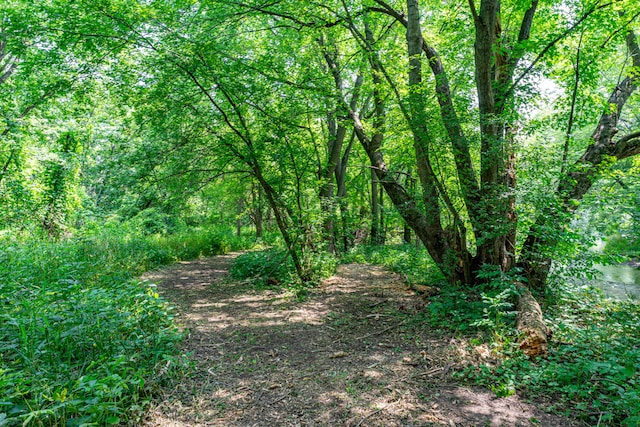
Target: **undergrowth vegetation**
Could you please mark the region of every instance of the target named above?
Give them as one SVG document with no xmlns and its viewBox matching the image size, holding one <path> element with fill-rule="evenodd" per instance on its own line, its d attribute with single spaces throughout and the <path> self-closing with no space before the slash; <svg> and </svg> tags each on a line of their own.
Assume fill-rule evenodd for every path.
<svg viewBox="0 0 640 427">
<path fill-rule="evenodd" d="M 529 398 L 543 398 L 551 403 L 547 410 L 574 416 L 592 425 L 605 426 L 640 426 L 640 347 L 640 305 L 636 302 L 607 300 L 598 291 L 568 287 L 551 289 L 545 310 L 546 320 L 554 332 L 548 357 L 532 361 L 519 350 L 513 326 L 514 315 L 511 290 L 506 277 L 494 277 L 487 271 L 487 284 L 480 287 L 473 293 L 466 289 L 443 285 L 439 293 L 431 297 L 424 310 L 414 314 L 398 314 L 408 316 L 407 324 L 417 328 L 424 325 L 458 334 L 463 334 L 470 346 L 486 343 L 492 351 L 492 357 L 488 360 L 458 369 L 454 374 L 458 379 L 489 388 L 499 396 L 508 396 L 516 393 Z M 440 283 L 435 267 L 424 260 L 429 258 L 422 251 L 407 245 L 392 247 L 365 246 L 357 248 L 344 259 L 349 262 L 367 262 L 384 265 L 394 271 L 405 274 L 408 282 L 432 285 Z"/>
<path fill-rule="evenodd" d="M 460 377 L 492 388 L 500 394 L 511 394 L 516 391 L 531 396 L 545 396 L 555 403 L 548 409 L 574 414 L 592 425 L 607 426 L 640 426 L 640 375 L 637 368 L 640 364 L 640 349 L 637 344 L 640 339 L 640 307 L 637 303 L 606 300 L 596 293 L 590 292 L 574 293 L 566 292 L 567 297 L 548 308 L 548 319 L 554 330 L 549 356 L 541 360 L 531 361 L 512 347 L 502 352 L 500 362 L 497 366 L 483 365 L 469 368 L 459 373 Z"/>
<path fill-rule="evenodd" d="M 172 309 L 159 296 L 152 284 L 141 283 L 135 279 L 142 272 L 170 262 L 226 252 L 232 249 L 247 247 L 250 243 L 218 230 L 193 230 L 171 235 L 141 235 L 132 231 L 111 226 L 95 233 L 57 242 L 34 238 L 18 240 L 4 236 L 0 245 L 0 426 L 28 425 L 49 426 L 114 425 L 124 423 L 136 424 L 155 388 L 172 375 L 173 369 L 184 365 L 174 349 L 181 336 L 172 322 Z"/>
<path fill-rule="evenodd" d="M 333 256 L 325 252 L 311 254 L 303 258 L 304 266 L 312 280 L 303 284 L 297 276 L 292 262 L 286 250 L 276 247 L 264 249 L 248 252 L 237 257 L 232 266 L 230 272 L 231 277 L 237 280 L 248 280 L 258 288 L 281 288 L 290 290 L 300 299 L 306 297 L 308 288 L 316 285 L 318 280 L 331 276 L 335 271 L 338 262 Z"/>
</svg>

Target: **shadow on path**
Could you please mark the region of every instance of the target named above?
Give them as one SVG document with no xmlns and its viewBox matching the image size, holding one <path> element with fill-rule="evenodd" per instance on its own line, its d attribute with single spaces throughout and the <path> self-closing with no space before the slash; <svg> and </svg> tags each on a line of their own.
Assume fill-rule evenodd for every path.
<svg viewBox="0 0 640 427">
<path fill-rule="evenodd" d="M 143 277 L 158 284 L 159 291 L 177 306 L 181 323 L 188 331 L 183 350 L 191 354 L 196 366 L 188 377 L 164 391 L 164 400 L 155 403 L 148 415 L 147 426 L 386 426 L 579 426 L 569 420 L 555 417 L 538 410 L 514 397 L 500 399 L 488 391 L 457 386 L 449 381 L 448 372 L 460 359 L 460 343 L 454 339 L 406 325 L 409 314 L 422 308 L 423 300 L 406 288 L 399 277 L 376 266 L 353 264 L 341 266 L 337 274 L 312 292 L 306 301 L 300 302 L 284 291 L 254 289 L 250 284 L 231 281 L 226 274 L 231 263 L 238 253 L 178 264 Z"/>
</svg>

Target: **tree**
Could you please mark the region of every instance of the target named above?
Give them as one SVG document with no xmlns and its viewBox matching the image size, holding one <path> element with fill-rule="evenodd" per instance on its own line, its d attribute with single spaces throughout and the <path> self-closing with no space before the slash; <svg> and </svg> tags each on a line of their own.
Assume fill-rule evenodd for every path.
<svg viewBox="0 0 640 427">
<path fill-rule="evenodd" d="M 613 162 L 638 154 L 640 134 L 632 128 L 622 136 L 616 136 L 624 109 L 636 90 L 640 57 L 634 29 L 640 10 L 635 2 L 572 1 L 562 2 L 471 0 L 463 7 L 449 2 L 364 0 L 349 3 L 339 0 L 320 3 L 212 1 L 191 3 L 75 2 L 67 19 L 58 23 L 61 49 L 74 39 L 88 45 L 76 55 L 87 64 L 98 64 L 97 52 L 115 52 L 117 65 L 110 71 L 126 104 L 131 105 L 143 135 L 135 162 L 142 179 L 158 184 L 179 176 L 196 185 L 230 174 L 254 179 L 274 217 L 300 278 L 309 278 L 304 259 L 323 239 L 331 253 L 337 250 L 336 206 L 340 206 L 343 225 L 348 217 L 346 199 L 350 156 L 366 154 L 373 184 L 382 186 L 393 206 L 421 241 L 449 283 L 460 283 L 472 289 L 485 283 L 488 271 L 508 276 L 517 288 L 523 314 L 529 312 L 543 350 L 547 334 L 531 289 L 542 294 L 554 248 L 579 203 L 595 181 Z M 570 104 L 564 142 L 555 156 L 553 203 L 521 207 L 517 204 L 516 163 L 522 142 L 521 128 L 531 132 L 529 101 L 539 96 L 541 83 L 553 80 L 552 68 L 571 62 Z M 604 56 L 623 76 L 592 118 L 575 116 L 579 101 L 583 112 L 596 111 L 596 93 L 582 93 L 612 75 L 601 63 Z M 156 185 L 157 194 L 142 205 L 172 198 L 169 186 Z M 574 127 L 596 126 L 589 141 L 574 138 Z M 536 211 L 530 230 L 518 225 L 518 214 Z M 380 215 L 373 208 L 371 226 L 375 232 Z M 405 178 L 409 170 L 416 174 L 418 186 Z M 348 227 L 343 226 L 343 247 L 348 247 Z M 356 138 L 362 149 L 358 153 L 352 143 Z"/>
<path fill-rule="evenodd" d="M 518 109 L 526 92 L 523 83 L 533 76 L 535 68 L 550 51 L 577 31 L 590 32 L 595 44 L 603 38 L 596 33 L 604 26 L 609 30 L 603 43 L 624 36 L 634 67 L 638 67 L 635 34 L 628 27 L 637 15 L 637 4 L 616 5 L 627 10 L 616 19 L 612 3 L 575 4 L 560 12 L 548 7 L 544 8 L 536 1 L 504 4 L 498 0 L 470 1 L 468 13 L 475 32 L 456 36 L 458 46 L 472 43 L 473 89 L 469 88 L 477 104 L 476 126 L 468 130 L 473 121 L 461 119 L 446 67 L 446 60 L 423 35 L 420 3 L 416 0 L 407 0 L 405 12 L 382 0 L 349 6 L 345 2 L 325 6 L 334 15 L 333 19 L 347 28 L 368 60 L 375 110 L 369 125 L 359 110 L 345 104 L 357 135 L 370 160 L 373 169 L 395 206 L 425 245 L 431 256 L 450 282 L 462 282 L 472 286 L 483 282 L 482 269 L 492 266 L 506 273 L 516 267 L 516 204 L 515 133 L 520 115 Z M 616 126 L 624 106 L 636 87 L 636 73 L 632 71 L 614 90 L 592 136 L 593 142 L 567 174 L 560 177 L 556 193 L 560 204 L 543 210 L 525 240 L 518 265 L 532 289 L 541 289 L 545 282 L 558 231 L 566 225 L 577 204 L 606 164 L 605 159 L 622 159 L 638 153 L 638 132 L 632 132 L 615 140 Z M 380 89 L 385 84 L 392 89 L 413 140 L 415 164 L 421 184 L 422 208 L 400 182 L 385 160 L 383 151 L 385 123 L 390 104 Z M 406 52 L 409 68 L 406 89 L 392 78 L 380 53 L 379 40 L 372 36 L 370 16 L 374 12 L 388 16 L 406 28 Z M 438 150 L 427 92 L 435 95 L 439 108 L 440 122 L 438 126 L 445 131 L 455 168 L 457 189 L 438 176 L 437 158 L 443 156 Z M 537 313 L 533 317 L 543 346 L 546 333 L 537 305 L 525 287 L 520 287 L 522 310 Z M 255 6 L 260 12 L 287 18 L 291 15 L 276 6 Z M 543 23 L 533 24 L 539 15 L 551 16 L 558 29 L 552 31 Z M 423 57 L 431 71 L 430 90 L 422 69 Z M 382 39 L 393 23 L 380 23 Z M 300 26 L 324 25 L 308 18 L 313 24 L 297 21 Z M 474 140 L 479 140 L 479 150 L 474 154 Z M 442 217 L 446 212 L 450 219 L 445 222 Z M 509 26 L 502 23 L 506 15 Z"/>
</svg>

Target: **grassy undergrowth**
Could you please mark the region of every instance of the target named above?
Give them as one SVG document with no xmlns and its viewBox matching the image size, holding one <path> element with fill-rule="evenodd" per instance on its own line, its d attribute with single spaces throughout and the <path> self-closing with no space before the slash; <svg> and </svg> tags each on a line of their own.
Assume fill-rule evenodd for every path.
<svg viewBox="0 0 640 427">
<path fill-rule="evenodd" d="M 549 357 L 531 361 L 517 349 L 518 340 L 513 327 L 513 307 L 494 281 L 492 285 L 472 290 L 443 285 L 439 294 L 432 297 L 423 312 L 409 315 L 408 324 L 424 325 L 466 335 L 471 346 L 479 343 L 479 337 L 490 345 L 494 356 L 491 360 L 458 370 L 455 374 L 458 379 L 492 389 L 498 396 L 506 396 L 516 393 L 527 398 L 552 402 L 545 409 L 579 418 L 593 426 L 640 426 L 640 303 L 613 301 L 603 298 L 598 292 L 567 287 L 552 288 L 545 308 L 546 322 L 554 330 Z M 384 265 L 392 270 L 406 274 L 409 282 L 440 286 L 442 282 L 426 252 L 405 245 L 393 247 L 359 247 L 344 259 L 349 262 L 368 262 Z"/>
<path fill-rule="evenodd" d="M 503 352 L 501 363 L 496 366 L 477 366 L 462 372 L 461 377 L 503 392 L 512 390 L 528 396 L 544 396 L 554 403 L 547 409 L 577 416 L 591 425 L 606 426 L 640 426 L 640 347 L 640 306 L 636 303 L 605 300 L 593 293 L 584 293 L 580 295 L 572 294 L 548 309 L 548 320 L 554 331 L 549 357 L 532 362 L 514 350 Z"/>
<path fill-rule="evenodd" d="M 19 241 L 5 237 L 0 244 L 0 426 L 28 425 L 41 426 L 101 426 L 127 423 L 136 425 L 155 387 L 172 375 L 171 367 L 180 365 L 174 350 L 180 336 L 172 321 L 172 310 L 158 295 L 153 286 L 134 280 L 142 272 L 174 261 L 221 253 L 248 246 L 249 242 L 236 239 L 230 234 L 214 230 L 193 230 L 179 234 L 142 236 L 113 227 L 92 235 L 55 242 L 33 239 Z"/>
<path fill-rule="evenodd" d="M 302 284 L 297 276 L 293 264 L 285 249 L 274 247 L 245 253 L 236 258 L 230 270 L 231 277 L 237 280 L 248 280 L 258 288 L 280 288 L 290 290 L 300 299 L 306 297 L 308 288 L 314 286 L 318 280 L 331 276 L 335 271 L 337 260 L 332 256 L 326 253 L 315 253 L 302 258 L 303 268 L 310 273 L 311 281 Z"/>
</svg>

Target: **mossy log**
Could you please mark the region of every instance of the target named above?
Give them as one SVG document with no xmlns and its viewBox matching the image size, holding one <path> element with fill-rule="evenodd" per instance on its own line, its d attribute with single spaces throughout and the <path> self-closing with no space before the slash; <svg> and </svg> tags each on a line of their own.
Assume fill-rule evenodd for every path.
<svg viewBox="0 0 640 427">
<path fill-rule="evenodd" d="M 540 306 L 527 287 L 521 284 L 517 284 L 518 289 L 517 306 L 516 328 L 522 334 L 522 339 L 519 346 L 528 357 L 533 358 L 546 355 L 548 351 L 548 342 L 551 338 L 552 332 L 545 324 Z"/>
</svg>

